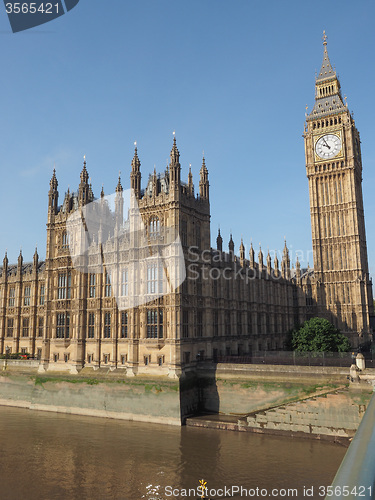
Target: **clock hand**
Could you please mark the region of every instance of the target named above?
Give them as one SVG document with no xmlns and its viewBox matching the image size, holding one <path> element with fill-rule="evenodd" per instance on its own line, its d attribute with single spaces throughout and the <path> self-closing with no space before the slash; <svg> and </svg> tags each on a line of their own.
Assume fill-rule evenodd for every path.
<svg viewBox="0 0 375 500">
<path fill-rule="evenodd" d="M 324 142 L 325 144 L 324 145 L 330 149 L 332 148 L 328 145 L 328 144 L 324 138 Z"/>
</svg>

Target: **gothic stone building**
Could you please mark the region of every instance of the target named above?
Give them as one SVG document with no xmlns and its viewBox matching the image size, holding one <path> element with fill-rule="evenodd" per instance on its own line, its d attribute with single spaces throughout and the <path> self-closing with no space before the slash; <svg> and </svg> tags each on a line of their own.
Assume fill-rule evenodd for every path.
<svg viewBox="0 0 375 500">
<path fill-rule="evenodd" d="M 138 276 L 136 283 L 129 278 L 126 265 L 132 258 L 132 247 L 122 227 L 129 223 L 130 212 L 124 223 L 122 209 L 123 190 L 120 179 L 116 188 L 113 218 L 115 230 L 103 240 L 100 228 L 99 245 L 93 242 L 88 251 L 85 273 L 73 266 L 66 223 L 71 215 L 95 200 L 84 161 L 77 193 L 66 192 L 63 203 L 59 205 L 58 184 L 55 171 L 50 182 L 48 211 L 46 261 L 40 262 L 36 251 L 32 263 L 25 264 L 21 253 L 17 265 L 10 265 L 6 255 L 0 271 L 0 352 L 26 352 L 40 359 L 41 369 L 76 370 L 84 367 L 123 368 L 128 376 L 143 373 L 178 375 L 198 358 L 217 358 L 221 356 L 249 354 L 254 351 L 282 349 L 286 332 L 312 316 L 326 317 L 349 336 L 354 345 L 371 339 L 373 311 L 372 290 L 368 269 L 361 182 L 362 169 L 359 134 L 349 110 L 342 100 L 339 79 L 330 64 L 325 39 L 323 64 L 316 81 L 315 106 L 306 119 L 304 136 L 310 199 L 314 258 L 314 269 L 302 270 L 298 261 L 292 270 L 286 242 L 280 264 L 277 255 L 264 257 L 260 248 L 256 261 L 252 244 L 247 257 L 242 241 L 237 256 L 231 236 L 227 253 L 223 248 L 223 241 L 219 231 L 216 249 L 211 248 L 209 189 L 208 172 L 204 158 L 200 173 L 199 192 L 195 194 L 191 171 L 187 183 L 181 180 L 180 154 L 174 137 L 169 166 L 163 174 L 150 176 L 146 189 L 141 189 L 141 171 L 137 147 L 131 165 L 131 186 L 149 239 L 163 227 L 175 229 L 180 237 L 186 265 L 186 278 L 179 287 L 162 294 L 158 293 L 158 270 L 144 269 L 144 276 Z M 143 282 L 146 299 L 132 308 L 120 308 L 114 292 L 115 282 L 120 295 L 139 294 Z M 107 263 L 118 262 L 117 270 L 109 272 L 104 261 L 100 273 L 95 263 L 103 257 L 103 247 Z"/>
</svg>

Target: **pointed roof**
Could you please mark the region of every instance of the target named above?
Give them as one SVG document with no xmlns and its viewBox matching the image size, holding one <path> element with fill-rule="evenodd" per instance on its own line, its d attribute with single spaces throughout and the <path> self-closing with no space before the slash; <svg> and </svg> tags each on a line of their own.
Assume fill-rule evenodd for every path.
<svg viewBox="0 0 375 500">
<path fill-rule="evenodd" d="M 134 156 L 131 163 L 132 169 L 132 171 L 134 171 L 138 172 L 140 169 L 141 164 L 138 156 L 137 145 L 136 141 L 135 144 L 135 149 Z"/>
<path fill-rule="evenodd" d="M 37 250 L 37 246 L 36 246 L 33 258 L 33 261 L 35 268 L 38 264 L 39 256 Z"/>
<path fill-rule="evenodd" d="M 119 172 L 118 185 L 117 183 L 116 189 L 116 193 L 119 193 L 123 191 L 123 188 L 121 184 L 121 172 Z"/>
<path fill-rule="evenodd" d="M 201 174 L 206 173 L 204 174 L 208 174 L 208 170 L 205 163 L 205 157 L 203 156 L 202 162 L 202 166 L 200 172 Z"/>
<path fill-rule="evenodd" d="M 221 251 L 222 251 L 222 246 L 223 240 L 221 236 L 220 229 L 219 227 L 218 231 L 218 235 L 216 240 L 217 244 L 217 249 Z"/>
<path fill-rule="evenodd" d="M 56 190 L 58 185 L 58 182 L 56 176 L 56 171 L 54 167 L 53 174 L 53 175 L 50 181 L 50 186 L 51 190 Z"/>
<path fill-rule="evenodd" d="M 267 261 L 267 263 L 271 265 L 271 256 L 268 248 Z"/>
<path fill-rule="evenodd" d="M 324 49 L 322 65 L 319 74 L 316 78 L 315 87 L 316 85 L 315 103 L 313 109 L 307 117 L 307 121 L 312 120 L 334 114 L 340 113 L 346 110 L 346 106 L 342 100 L 340 84 L 336 72 L 332 67 L 331 63 L 328 56 L 327 45 L 327 37 L 323 31 L 323 43 Z M 322 93 L 327 82 L 329 90 L 330 89 L 328 93 Z"/>
<path fill-rule="evenodd" d="M 289 257 L 289 251 L 287 246 L 286 239 L 284 241 L 283 257 L 284 258 Z"/>
<path fill-rule="evenodd" d="M 274 266 L 276 270 L 277 269 L 279 265 L 279 263 L 277 255 L 277 251 L 275 250 Z"/>
<path fill-rule="evenodd" d="M 261 244 L 259 247 L 259 253 L 258 255 L 259 263 L 263 263 L 263 253 L 261 249 Z"/>
<path fill-rule="evenodd" d="M 252 243 L 252 240 L 251 242 L 250 248 L 249 252 L 250 258 L 253 258 L 255 254 Z"/>
<path fill-rule="evenodd" d="M 323 31 L 323 43 L 324 49 L 323 60 L 321 68 L 318 76 L 316 79 L 317 82 L 321 82 L 325 80 L 330 80 L 328 79 L 336 78 L 336 73 L 332 67 L 331 63 L 329 59 L 327 48 L 327 37 L 325 33 L 325 31 Z"/>
<path fill-rule="evenodd" d="M 230 235 L 229 245 L 228 243 L 229 251 L 233 252 L 234 250 L 234 242 L 232 236 L 232 232 Z"/>
<path fill-rule="evenodd" d="M 92 188 L 91 180 L 90 178 L 89 189 L 89 198 L 92 202 L 94 198 L 94 196 Z"/>
<path fill-rule="evenodd" d="M 82 183 L 88 183 L 89 176 L 86 167 L 86 156 L 84 156 L 84 158 L 83 167 L 81 172 L 80 177 Z"/>
<path fill-rule="evenodd" d="M 179 162 L 179 158 L 180 154 L 176 144 L 176 137 L 174 134 L 173 144 L 172 149 L 170 155 L 172 165 L 173 164 L 175 164 Z"/>
</svg>

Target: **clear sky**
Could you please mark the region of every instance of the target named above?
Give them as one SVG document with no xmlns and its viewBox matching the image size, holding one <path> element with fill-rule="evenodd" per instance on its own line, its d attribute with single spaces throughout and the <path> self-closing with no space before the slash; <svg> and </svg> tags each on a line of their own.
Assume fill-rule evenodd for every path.
<svg viewBox="0 0 375 500">
<path fill-rule="evenodd" d="M 370 270 L 375 276 L 375 122 L 373 118 L 375 63 L 374 1 L 313 1 L 181 0 L 81 0 L 77 7 L 57 20 L 29 31 L 12 35 L 4 7 L 0 5 L 1 114 L 0 119 L 0 204 L 2 212 L 0 235 L 0 259 L 7 248 L 10 261 L 15 263 L 21 246 L 25 261 L 31 260 L 36 243 L 41 258 L 45 258 L 47 206 L 49 183 L 55 162 L 61 203 L 66 189 L 77 190 L 84 154 L 95 194 L 99 195 L 103 182 L 106 195 L 113 192 L 121 169 L 124 189 L 128 187 L 133 145 L 137 140 L 144 185 L 155 164 L 158 171 L 164 170 L 171 149 L 174 129 L 181 156 L 182 178 L 186 181 L 190 162 L 197 187 L 203 149 L 209 171 L 213 245 L 219 224 L 226 248 L 231 230 L 237 251 L 242 237 L 248 252 L 251 239 L 257 250 L 260 241 L 263 250 L 282 250 L 285 235 L 294 260 L 297 249 L 304 253 L 303 264 L 312 263 L 308 189 L 302 136 L 306 105 L 313 107 L 315 71 L 320 69 L 323 54 L 322 33 L 326 29 L 330 61 L 335 65 L 362 138 L 364 202 Z"/>
</svg>

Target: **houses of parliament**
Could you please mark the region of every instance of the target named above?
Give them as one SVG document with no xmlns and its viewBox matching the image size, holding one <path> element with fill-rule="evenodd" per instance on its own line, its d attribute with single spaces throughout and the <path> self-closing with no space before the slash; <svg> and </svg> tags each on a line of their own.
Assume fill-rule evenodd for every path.
<svg viewBox="0 0 375 500">
<path fill-rule="evenodd" d="M 178 376 L 200 359 L 217 359 L 222 356 L 248 355 L 256 351 L 283 349 L 287 331 L 314 316 L 325 317 L 347 335 L 354 347 L 372 339 L 374 324 L 372 285 L 369 275 L 362 194 L 362 167 L 360 137 L 353 118 L 342 97 L 339 79 L 329 60 L 325 35 L 323 41 L 323 62 L 315 83 L 315 105 L 306 118 L 304 131 L 305 153 L 310 202 L 314 267 L 302 270 L 299 262 L 292 268 L 286 242 L 280 261 L 261 251 L 256 255 L 252 245 L 247 256 L 242 241 L 237 253 L 231 236 L 226 250 L 220 231 L 216 239 L 216 248 L 211 248 L 210 211 L 210 189 L 207 166 L 203 157 L 197 193 L 190 172 L 186 183 L 181 178 L 180 154 L 174 137 L 168 168 L 163 173 L 150 175 L 146 187 L 142 188 L 141 163 L 136 146 L 131 164 L 130 183 L 145 229 L 144 251 L 152 238 L 163 228 L 173 228 L 178 234 L 185 262 L 186 279 L 174 289 L 158 293 L 161 271 L 156 267 L 145 267 L 136 277 L 128 272 L 128 263 L 135 258 L 134 249 L 125 229 L 132 215 L 130 210 L 124 219 L 122 211 L 123 189 L 119 178 L 114 197 L 114 210 L 110 216 L 114 222 L 114 232 L 98 242 L 90 241 L 85 272 L 73 265 L 67 221 L 74 212 L 81 213 L 86 205 L 105 198 L 104 192 L 96 199 L 92 190 L 85 160 L 77 192 L 67 191 L 59 200 L 58 183 L 55 170 L 50 182 L 48 202 L 46 260 L 40 261 L 36 250 L 32 262 L 24 262 L 21 252 L 17 263 L 10 265 L 6 253 L 0 272 L 0 353 L 28 353 L 40 360 L 40 370 L 79 370 L 83 367 L 121 369 L 129 376 L 145 373 Z M 145 296 L 132 307 L 120 307 L 117 295 L 141 294 Z M 118 270 L 109 272 L 106 262 L 119 262 Z M 104 261 L 101 269 L 92 264 L 100 258 Z"/>
</svg>

